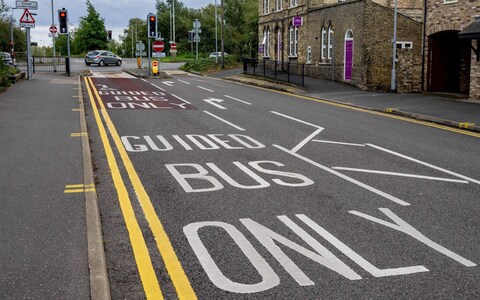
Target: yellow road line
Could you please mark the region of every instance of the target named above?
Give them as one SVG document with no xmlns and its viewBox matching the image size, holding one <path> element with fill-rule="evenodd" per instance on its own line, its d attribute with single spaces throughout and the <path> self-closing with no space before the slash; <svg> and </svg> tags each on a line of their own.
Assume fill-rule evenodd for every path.
<svg viewBox="0 0 480 300">
<path fill-rule="evenodd" d="M 66 184 L 64 193 L 78 193 L 93 192 L 95 191 L 95 187 L 93 183 L 88 185 L 80 184 L 67 185 Z"/>
<path fill-rule="evenodd" d="M 71 133 L 70 136 L 73 137 L 78 137 L 87 136 L 87 133 L 86 132 L 83 132 L 79 133 Z"/>
<path fill-rule="evenodd" d="M 147 246 L 140 227 L 137 220 L 124 182 L 119 169 L 110 143 L 95 102 L 87 79 L 85 79 L 86 84 L 91 104 L 107 158 L 108 163 L 111 171 L 113 181 L 116 188 L 119 202 L 128 232 L 137 266 L 147 299 L 164 299 L 160 288 Z"/>
<path fill-rule="evenodd" d="M 159 250 L 176 291 L 179 299 L 197 299 L 196 295 L 180 263 L 166 232 L 157 215 L 150 199 L 125 149 L 118 133 L 113 123 L 110 118 L 101 98 L 90 77 L 88 78 L 100 105 L 102 114 L 116 146 L 119 152 L 123 162 L 133 186 L 146 218 L 154 236 Z"/>
</svg>

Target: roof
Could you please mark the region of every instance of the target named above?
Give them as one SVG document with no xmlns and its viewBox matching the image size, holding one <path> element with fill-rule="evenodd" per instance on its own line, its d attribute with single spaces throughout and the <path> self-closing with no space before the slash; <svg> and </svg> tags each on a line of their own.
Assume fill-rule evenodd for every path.
<svg viewBox="0 0 480 300">
<path fill-rule="evenodd" d="M 459 38 L 462 39 L 480 39 L 480 17 L 475 17 L 475 20 L 467 26 L 466 25 L 465 29 L 458 33 Z"/>
</svg>

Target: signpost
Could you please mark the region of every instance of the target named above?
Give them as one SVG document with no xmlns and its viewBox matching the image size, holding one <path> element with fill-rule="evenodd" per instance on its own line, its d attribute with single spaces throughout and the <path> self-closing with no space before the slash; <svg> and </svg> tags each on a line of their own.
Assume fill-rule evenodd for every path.
<svg viewBox="0 0 480 300">
<path fill-rule="evenodd" d="M 24 11 L 19 21 L 21 28 L 26 28 L 27 55 L 27 76 L 30 81 L 33 75 L 32 68 L 31 47 L 30 28 L 35 28 L 35 20 L 29 10 L 29 9 L 36 10 L 38 6 L 37 2 L 17 1 L 17 8 L 24 8 Z"/>
</svg>

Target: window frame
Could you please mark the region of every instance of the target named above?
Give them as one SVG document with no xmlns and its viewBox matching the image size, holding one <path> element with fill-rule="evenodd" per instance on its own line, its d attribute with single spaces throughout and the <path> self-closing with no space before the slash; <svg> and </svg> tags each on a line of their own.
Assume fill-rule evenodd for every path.
<svg viewBox="0 0 480 300">
<path fill-rule="evenodd" d="M 334 31 L 332 26 L 330 26 L 329 25 L 327 33 L 328 32 L 327 36 L 328 40 L 327 47 L 327 60 L 332 60 L 333 46 L 334 39 L 333 34 L 334 36 Z"/>
<path fill-rule="evenodd" d="M 326 56 L 327 42 L 327 29 L 324 27 L 322 27 L 321 34 L 321 60 L 324 61 L 326 60 Z"/>
</svg>

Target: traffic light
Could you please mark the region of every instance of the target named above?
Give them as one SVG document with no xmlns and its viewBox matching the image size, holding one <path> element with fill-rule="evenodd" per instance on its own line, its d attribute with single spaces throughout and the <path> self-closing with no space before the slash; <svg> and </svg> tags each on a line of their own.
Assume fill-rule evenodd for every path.
<svg viewBox="0 0 480 300">
<path fill-rule="evenodd" d="M 63 8 L 64 9 L 58 10 L 59 29 L 59 33 L 62 34 L 67 34 L 68 32 L 68 11 Z"/>
<path fill-rule="evenodd" d="M 191 43 L 193 42 L 192 35 L 193 32 L 192 31 L 188 31 L 188 42 Z"/>
<path fill-rule="evenodd" d="M 157 36 L 157 18 L 155 14 L 150 14 L 149 13 L 147 22 L 148 24 L 148 37 L 152 37 L 156 38 Z"/>
<path fill-rule="evenodd" d="M 108 40 L 111 41 L 112 39 L 112 30 L 109 30 L 107 31 L 108 35 Z"/>
</svg>

